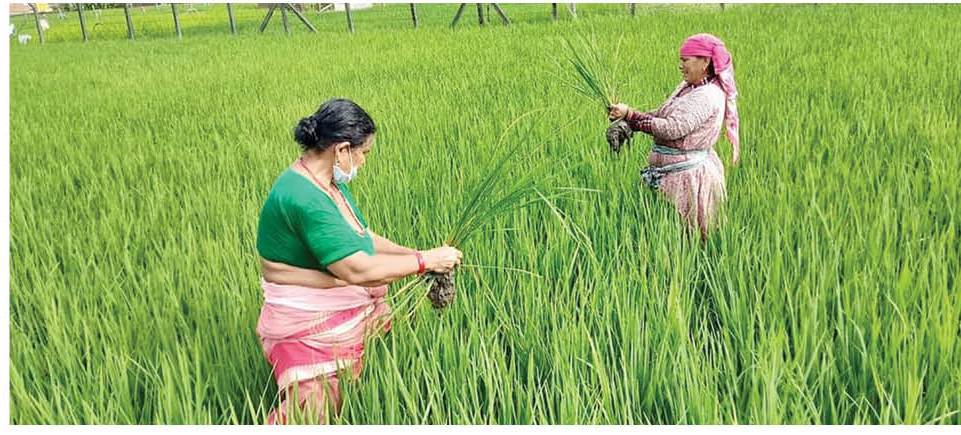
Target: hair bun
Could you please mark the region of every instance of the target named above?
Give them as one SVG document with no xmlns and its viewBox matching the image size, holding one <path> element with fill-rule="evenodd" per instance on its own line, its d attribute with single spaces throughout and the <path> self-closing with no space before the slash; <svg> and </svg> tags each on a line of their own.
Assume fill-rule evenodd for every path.
<svg viewBox="0 0 961 435">
<path fill-rule="evenodd" d="M 355 103 L 346 99 L 332 99 L 323 103 L 314 114 L 300 120 L 293 130 L 293 136 L 304 151 L 312 150 L 323 151 L 332 144 L 346 142 L 353 148 L 360 146 L 376 131 L 376 127 L 368 113 Z"/>
<path fill-rule="evenodd" d="M 300 120 L 294 131 L 294 139 L 305 148 L 311 148 L 315 146 L 317 142 L 316 129 L 317 125 L 313 116 L 308 116 Z"/>
</svg>

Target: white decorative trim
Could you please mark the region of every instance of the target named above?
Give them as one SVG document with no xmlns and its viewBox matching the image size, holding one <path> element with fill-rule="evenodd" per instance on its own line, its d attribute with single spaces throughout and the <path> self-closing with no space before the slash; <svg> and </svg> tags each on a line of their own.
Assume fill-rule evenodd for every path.
<svg viewBox="0 0 961 435">
<path fill-rule="evenodd" d="M 334 374 L 343 369 L 352 367 L 355 361 L 351 359 L 347 360 L 341 359 L 328 362 L 309 365 L 293 367 L 284 372 L 278 380 L 278 386 L 282 391 L 294 383 L 315 378 L 319 376 Z"/>
</svg>

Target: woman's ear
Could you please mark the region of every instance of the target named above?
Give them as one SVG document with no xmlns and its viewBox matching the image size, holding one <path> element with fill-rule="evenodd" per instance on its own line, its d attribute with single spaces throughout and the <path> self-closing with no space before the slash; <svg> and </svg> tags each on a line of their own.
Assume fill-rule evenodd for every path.
<svg viewBox="0 0 961 435">
<path fill-rule="evenodd" d="M 336 154 L 340 154 L 342 152 L 351 150 L 350 149 L 350 143 L 345 141 L 344 142 L 340 142 L 334 145 L 334 149 Z"/>
</svg>

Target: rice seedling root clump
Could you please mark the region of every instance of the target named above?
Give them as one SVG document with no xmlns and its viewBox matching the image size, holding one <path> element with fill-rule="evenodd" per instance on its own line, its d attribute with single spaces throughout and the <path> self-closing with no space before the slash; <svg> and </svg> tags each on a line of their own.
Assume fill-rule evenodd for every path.
<svg viewBox="0 0 961 435">
<path fill-rule="evenodd" d="M 628 144 L 633 136 L 633 131 L 625 120 L 617 120 L 612 122 L 606 131 L 606 138 L 611 150 L 616 153 L 619 152 L 622 147 Z"/>
<path fill-rule="evenodd" d="M 453 303 L 456 292 L 455 289 L 454 274 L 452 271 L 447 273 L 429 273 L 428 277 L 430 284 L 428 295 L 433 307 L 437 309 L 442 309 Z"/>
</svg>

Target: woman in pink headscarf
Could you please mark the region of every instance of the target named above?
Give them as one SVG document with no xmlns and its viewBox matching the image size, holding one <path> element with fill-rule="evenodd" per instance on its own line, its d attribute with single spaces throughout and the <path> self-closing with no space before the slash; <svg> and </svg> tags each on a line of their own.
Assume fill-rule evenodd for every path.
<svg viewBox="0 0 961 435">
<path fill-rule="evenodd" d="M 642 171 L 642 178 L 653 189 L 661 191 L 676 207 L 679 213 L 691 226 L 699 229 L 703 241 L 712 226 L 717 207 L 725 198 L 724 166 L 713 148 L 720 136 L 722 125 L 726 130 L 726 135 L 733 147 L 733 164 L 737 164 L 739 157 L 738 118 L 736 104 L 737 92 L 731 55 L 721 40 L 711 34 L 698 34 L 690 37 L 680 47 L 680 68 L 683 80 L 659 108 L 646 112 L 639 112 L 622 103 L 610 107 L 609 116 L 612 120 L 624 119 L 632 129 L 653 135 L 654 145 L 648 159 L 650 165 Z"/>
</svg>

